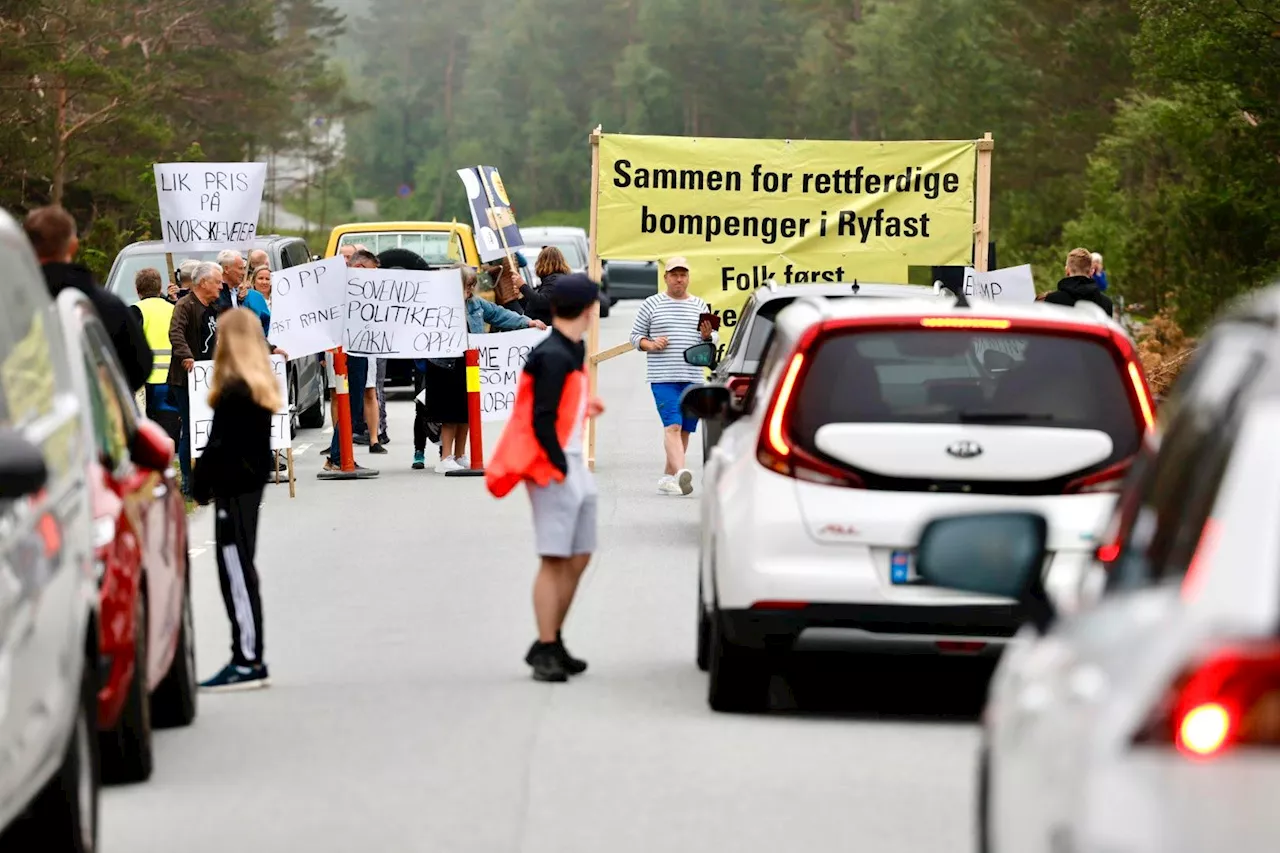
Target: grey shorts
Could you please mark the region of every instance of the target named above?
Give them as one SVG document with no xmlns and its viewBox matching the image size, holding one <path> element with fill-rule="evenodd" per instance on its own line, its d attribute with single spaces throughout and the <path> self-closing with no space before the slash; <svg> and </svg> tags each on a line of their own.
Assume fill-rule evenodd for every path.
<svg viewBox="0 0 1280 853">
<path fill-rule="evenodd" d="M 597 511 L 598 495 L 594 477 L 580 454 L 567 454 L 568 470 L 564 481 L 541 487 L 530 484 L 528 489 L 532 505 L 536 544 L 540 556 L 565 558 L 576 555 L 594 553 L 597 546 Z"/>
</svg>

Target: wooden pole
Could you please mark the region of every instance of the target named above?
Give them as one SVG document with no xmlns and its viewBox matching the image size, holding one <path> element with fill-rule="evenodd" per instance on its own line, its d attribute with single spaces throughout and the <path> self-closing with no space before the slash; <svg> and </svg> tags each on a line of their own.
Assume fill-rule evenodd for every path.
<svg viewBox="0 0 1280 853">
<path fill-rule="evenodd" d="M 601 277 L 602 267 L 597 248 L 598 244 L 597 233 L 600 159 L 599 146 L 602 133 L 602 126 L 598 125 L 590 134 L 589 141 L 591 148 L 591 176 L 589 233 L 590 277 L 599 283 Z M 589 329 L 587 351 L 591 357 L 588 362 L 589 396 L 594 397 L 597 392 L 598 367 L 594 357 L 599 353 L 599 311 L 594 311 Z M 587 421 L 587 462 L 590 470 L 595 471 L 596 445 L 596 418 L 592 417 Z"/>
<path fill-rule="evenodd" d="M 974 269 L 979 272 L 988 272 L 990 235 L 990 203 L 992 168 L 992 154 L 994 147 L 992 132 L 986 132 L 981 140 L 977 140 L 976 211 L 974 233 Z"/>
<path fill-rule="evenodd" d="M 174 261 L 173 253 L 166 253 L 166 263 L 169 281 L 180 287 Z M 168 299 L 168 288 L 166 287 L 163 296 Z"/>
<path fill-rule="evenodd" d="M 290 446 L 286 451 L 288 472 L 288 476 L 289 490 L 291 499 L 296 497 L 296 482 L 295 471 L 292 447 Z"/>
</svg>

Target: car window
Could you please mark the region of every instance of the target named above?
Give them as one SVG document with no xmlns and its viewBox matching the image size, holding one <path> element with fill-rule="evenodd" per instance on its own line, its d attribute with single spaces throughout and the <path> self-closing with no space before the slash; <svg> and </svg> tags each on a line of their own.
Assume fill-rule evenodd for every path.
<svg viewBox="0 0 1280 853">
<path fill-rule="evenodd" d="M 1188 570 L 1204 528 L 1211 515 L 1238 436 L 1242 404 L 1266 360 L 1257 346 L 1258 336 L 1241 329 L 1227 335 L 1220 334 L 1206 343 L 1195 368 L 1195 382 L 1184 386 L 1176 416 L 1169 419 L 1157 452 L 1144 460 L 1144 469 L 1132 479 L 1132 488 L 1138 492 L 1133 508 L 1121 518 L 1120 549 L 1110 569 L 1107 591 L 1111 593 L 1182 580 Z"/>
<path fill-rule="evenodd" d="M 162 281 L 168 282 L 170 278 L 165 254 L 161 252 L 154 253 L 135 253 L 119 258 L 110 273 L 105 288 L 113 293 L 128 305 L 135 304 L 138 300 L 135 283 L 137 273 L 144 268 L 153 268 L 160 273 Z M 174 255 L 174 269 L 178 269 L 185 260 L 215 261 L 217 251 L 191 251 Z"/>
<path fill-rule="evenodd" d="M 751 324 L 756 312 L 758 301 L 752 298 L 748 298 L 737 321 L 734 334 L 726 352 L 725 361 L 731 361 L 743 347 L 745 340 L 750 336 L 745 331 L 751 328 Z M 756 359 L 758 360 L 758 353 Z"/>
<path fill-rule="evenodd" d="M 1129 457 L 1138 450 L 1143 430 L 1132 403 L 1132 388 L 1112 351 L 1096 339 L 1024 332 L 994 337 L 974 331 L 906 328 L 887 331 L 845 332 L 819 341 L 799 391 L 793 424 L 796 440 L 813 450 L 818 429 L 832 423 L 977 423 L 1016 427 L 1038 426 L 1105 432 L 1112 440 L 1112 452 L 1106 465 Z"/>
<path fill-rule="evenodd" d="M 287 267 L 299 266 L 310 263 L 310 251 L 305 243 L 304 241 L 289 241 L 284 247 L 282 251 L 282 256 Z"/>
<path fill-rule="evenodd" d="M 466 257 L 459 232 L 440 231 L 390 232 L 353 232 L 342 235 L 337 246 L 362 245 L 376 255 L 392 248 L 404 248 L 416 253 L 433 266 L 443 266 L 463 261 Z M 454 255 L 450 256 L 451 243 Z"/>
<path fill-rule="evenodd" d="M 765 343 L 760 369 L 757 374 L 757 379 L 750 383 L 747 395 L 743 402 L 743 412 L 753 412 L 761 396 L 771 392 L 777 375 L 784 361 L 784 351 L 788 349 L 780 343 L 776 335 L 771 331 Z"/>
<path fill-rule="evenodd" d="M 758 309 L 743 356 L 744 368 L 747 372 L 753 372 L 757 367 L 766 342 L 781 311 L 795 301 L 796 296 L 781 296 L 763 302 Z M 853 297 L 853 293 L 829 293 L 822 296 L 827 299 L 841 299 Z M 863 295 L 858 298 L 882 298 Z M 735 342 L 739 336 L 735 335 Z"/>
<path fill-rule="evenodd" d="M 554 246 L 562 252 L 569 266 L 575 270 L 584 270 L 588 265 L 588 259 L 580 241 L 570 237 L 554 237 L 532 238 L 526 240 L 525 250 L 533 253 L 535 257 L 544 248 L 548 246 Z"/>
<path fill-rule="evenodd" d="M 96 443 L 99 457 L 107 470 L 115 470 L 126 461 L 129 455 L 130 438 L 136 429 L 136 413 L 132 396 L 123 392 L 110 343 L 96 320 L 88 319 L 82 329 L 82 347 Z"/>
</svg>

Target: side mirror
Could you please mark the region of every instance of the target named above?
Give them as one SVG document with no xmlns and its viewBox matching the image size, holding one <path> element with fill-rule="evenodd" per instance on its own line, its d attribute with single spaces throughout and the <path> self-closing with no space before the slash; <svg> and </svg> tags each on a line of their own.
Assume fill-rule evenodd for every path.
<svg viewBox="0 0 1280 853">
<path fill-rule="evenodd" d="M 716 418 L 722 415 L 728 410 L 731 400 L 731 393 L 726 387 L 718 385 L 695 385 L 685 390 L 681 398 L 681 412 L 685 417 L 703 420 Z"/>
<path fill-rule="evenodd" d="M 175 451 L 175 444 L 166 432 L 156 423 L 145 418 L 139 420 L 130 452 L 131 457 L 135 464 L 144 469 L 155 471 L 163 471 L 171 464 Z"/>
<path fill-rule="evenodd" d="M 684 351 L 683 356 L 686 363 L 695 366 L 709 368 L 714 368 L 716 359 L 716 349 L 713 343 L 705 342 L 689 347 Z"/>
<path fill-rule="evenodd" d="M 48 471 L 41 449 L 27 441 L 19 432 L 8 428 L 0 428 L 0 499 L 15 500 L 34 494 L 44 487 L 48 478 Z"/>
<path fill-rule="evenodd" d="M 918 569 L 923 580 L 931 585 L 984 595 L 1012 598 L 1025 607 L 1031 620 L 1041 632 L 1046 631 L 1055 617 L 1042 580 L 1048 534 L 1047 523 L 1043 516 L 1033 513 L 1009 512 L 940 518 L 929 523 L 922 533 L 917 553 Z"/>
</svg>

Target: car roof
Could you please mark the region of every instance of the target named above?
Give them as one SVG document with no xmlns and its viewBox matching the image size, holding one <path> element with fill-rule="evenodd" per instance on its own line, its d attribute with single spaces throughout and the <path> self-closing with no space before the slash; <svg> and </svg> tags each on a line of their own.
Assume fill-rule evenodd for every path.
<svg viewBox="0 0 1280 853">
<path fill-rule="evenodd" d="M 806 296 L 826 297 L 831 296 L 845 297 L 853 293 L 856 284 L 858 295 L 880 297 L 931 297 L 935 292 L 932 286 L 889 283 L 872 283 L 851 281 L 836 283 L 809 283 L 786 285 L 771 284 L 757 289 L 752 296 L 758 301 L 763 303 L 780 298 L 794 298 Z"/>
<path fill-rule="evenodd" d="M 585 237 L 587 234 L 586 230 L 578 227 L 566 226 L 521 226 L 520 230 L 522 234 L 529 233 L 535 234 L 565 236 L 580 236 Z"/>
<path fill-rule="evenodd" d="M 473 230 L 469 224 L 453 221 L 406 221 L 360 222 L 340 224 L 332 229 L 330 239 L 349 233 L 378 232 L 426 232 L 457 231 L 463 233 L 469 233 Z"/>
<path fill-rule="evenodd" d="M 778 328 L 789 337 L 797 337 L 813 323 L 855 318 L 880 317 L 884 318 L 941 316 L 945 317 L 1022 320 L 1049 320 L 1083 329 L 1102 329 L 1119 332 L 1127 337 L 1127 332 L 1093 303 L 1084 303 L 1071 307 L 1039 302 L 1017 303 L 974 300 L 966 307 L 958 306 L 948 299 L 833 299 L 799 299 L 780 313 L 777 320 Z"/>
<path fill-rule="evenodd" d="M 164 241 L 154 240 L 134 242 L 126 246 L 120 251 L 119 255 L 150 254 L 165 254 Z M 302 242 L 302 238 L 283 235 L 275 234 L 271 235 L 258 235 L 253 241 L 254 249 L 266 249 L 274 243 L 294 240 Z"/>
</svg>

